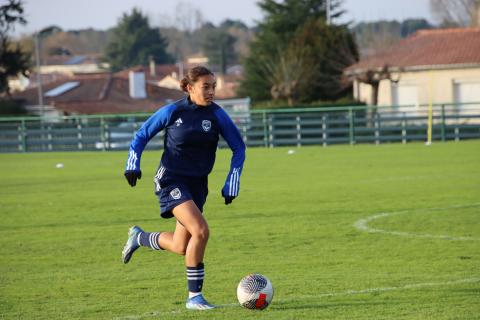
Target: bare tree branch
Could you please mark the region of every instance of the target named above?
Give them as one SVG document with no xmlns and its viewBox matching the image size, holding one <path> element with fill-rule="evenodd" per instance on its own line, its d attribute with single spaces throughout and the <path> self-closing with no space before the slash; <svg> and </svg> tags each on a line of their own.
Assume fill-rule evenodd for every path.
<svg viewBox="0 0 480 320">
<path fill-rule="evenodd" d="M 433 15 L 439 23 L 445 26 L 457 26 L 461 27 L 472 26 L 479 26 L 478 16 L 480 5 L 480 0 L 430 0 L 430 8 Z"/>
</svg>

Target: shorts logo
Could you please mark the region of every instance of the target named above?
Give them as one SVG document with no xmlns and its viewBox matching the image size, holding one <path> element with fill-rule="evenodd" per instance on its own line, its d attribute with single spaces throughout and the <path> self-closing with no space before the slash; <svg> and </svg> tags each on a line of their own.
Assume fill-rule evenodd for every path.
<svg viewBox="0 0 480 320">
<path fill-rule="evenodd" d="M 202 123 L 202 127 L 205 132 L 208 132 L 211 128 L 211 121 L 209 120 L 203 120 Z"/>
<path fill-rule="evenodd" d="M 176 188 L 174 189 L 170 192 L 170 196 L 175 200 L 177 200 L 181 198 L 181 194 L 182 195 L 180 190 L 178 189 L 180 188 Z"/>
</svg>

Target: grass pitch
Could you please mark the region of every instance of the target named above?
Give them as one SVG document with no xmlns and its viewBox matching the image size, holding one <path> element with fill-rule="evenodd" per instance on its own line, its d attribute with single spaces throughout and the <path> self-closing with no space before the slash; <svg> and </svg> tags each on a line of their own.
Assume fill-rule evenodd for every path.
<svg viewBox="0 0 480 320">
<path fill-rule="evenodd" d="M 175 221 L 160 219 L 152 181 L 161 152 L 147 150 L 142 159 L 143 178 L 135 188 L 129 187 L 122 175 L 127 152 L 1 154 L 0 221 L 0 319 L 377 319 L 480 319 L 480 141 L 457 143 L 437 143 L 429 147 L 420 144 L 372 146 L 301 147 L 289 155 L 289 148 L 249 149 L 241 183 L 240 197 L 229 206 L 224 206 L 219 194 L 229 166 L 230 151 L 221 149 L 209 183 L 210 194 L 204 211 L 212 231 L 205 260 L 206 269 L 205 295 L 209 301 L 225 307 L 205 312 L 185 311 L 186 282 L 182 256 L 140 248 L 127 266 L 121 263 L 121 252 L 130 225 L 137 224 L 149 231 L 172 230 Z M 249 311 L 236 306 L 236 286 L 241 278 L 250 272 L 259 272 L 270 278 L 275 289 L 273 304 L 263 312 Z M 64 168 L 56 168 L 56 163 L 64 163 Z"/>
</svg>

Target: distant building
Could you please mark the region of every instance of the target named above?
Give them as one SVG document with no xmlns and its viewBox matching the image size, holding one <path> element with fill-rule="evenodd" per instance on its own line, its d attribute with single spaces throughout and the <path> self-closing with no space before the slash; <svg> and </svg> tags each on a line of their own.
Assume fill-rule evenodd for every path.
<svg viewBox="0 0 480 320">
<path fill-rule="evenodd" d="M 77 75 L 70 78 L 52 82 L 43 86 L 43 93 L 44 107 L 38 106 L 38 91 L 36 87 L 12 94 L 12 98 L 24 101 L 29 113 L 38 115 L 42 114 L 48 116 L 86 114 L 126 113 L 137 112 L 151 112 L 157 110 L 160 106 L 184 97 L 184 93 L 179 90 L 159 87 L 148 82 L 143 72 L 129 71 L 126 77 L 124 72 L 114 74 L 110 73 Z"/>
<path fill-rule="evenodd" d="M 42 74 L 49 73 L 64 73 L 70 75 L 78 74 L 82 73 L 94 73 L 107 72 L 110 67 L 108 63 L 102 62 L 99 55 L 83 55 L 67 56 L 61 55 L 63 56 L 51 56 L 46 59 L 44 64 L 40 65 L 40 70 Z"/>
<path fill-rule="evenodd" d="M 145 73 L 146 81 L 150 83 L 156 83 L 161 80 L 167 76 L 170 76 L 176 79 L 180 79 L 181 74 L 179 65 L 175 64 L 156 64 L 153 62 L 151 62 L 150 65 L 146 66 L 139 65 L 131 67 L 121 71 L 117 72 L 117 76 L 127 78 L 130 71 L 140 72 Z"/>
<path fill-rule="evenodd" d="M 186 60 L 188 67 L 189 67 L 197 65 L 206 65 L 210 62 L 209 61 L 208 57 L 204 56 L 204 55 L 199 53 L 191 56 L 187 58 L 187 62 Z"/>
<path fill-rule="evenodd" d="M 461 28 L 457 29 L 441 29 L 421 30 L 397 43 L 383 52 L 363 59 L 345 69 L 345 74 L 354 78 L 354 96 L 357 100 L 372 104 L 372 86 L 359 81 L 358 77 L 368 71 L 378 71 L 387 66 L 393 74 L 393 78 L 400 81 L 381 80 L 378 89 L 378 105 L 411 106 L 427 105 L 430 101 L 434 103 L 448 103 L 459 104 L 480 102 L 480 28 Z"/>
<path fill-rule="evenodd" d="M 242 76 L 236 75 L 223 75 L 219 74 L 221 75 L 217 75 L 217 84 L 216 97 L 219 99 L 230 99 L 238 97 L 237 91 L 239 87 Z"/>
<path fill-rule="evenodd" d="M 108 72 L 109 64 L 101 62 L 98 55 L 78 55 L 76 56 L 60 55 L 50 56 L 44 60 L 40 68 L 40 76 L 42 85 L 46 85 L 50 83 L 71 77 L 77 74 L 85 74 L 104 73 Z M 9 79 L 9 87 L 12 92 L 21 91 L 38 86 L 38 70 L 30 73 L 28 78 L 20 74 L 18 77 Z"/>
<path fill-rule="evenodd" d="M 180 87 L 180 80 L 177 78 L 171 75 L 167 75 L 162 79 L 155 83 L 159 86 L 161 87 L 173 89 L 179 89 Z"/>
</svg>

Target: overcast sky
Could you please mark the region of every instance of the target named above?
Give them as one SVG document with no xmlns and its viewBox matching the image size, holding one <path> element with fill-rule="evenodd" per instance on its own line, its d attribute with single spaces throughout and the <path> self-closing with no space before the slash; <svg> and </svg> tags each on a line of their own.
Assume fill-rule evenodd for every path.
<svg viewBox="0 0 480 320">
<path fill-rule="evenodd" d="M 200 1 L 188 0 L 24 0 L 26 17 L 29 23 L 25 26 L 17 26 L 15 34 L 31 33 L 51 25 L 56 25 L 65 30 L 92 28 L 103 30 L 115 26 L 124 12 L 129 12 L 135 7 L 139 8 L 150 17 L 153 26 L 166 22 L 166 17 L 173 17 L 178 4 L 182 3 L 201 11 L 204 19 L 216 24 L 228 18 L 241 20 L 250 26 L 255 26 L 255 21 L 262 20 L 262 13 L 256 4 L 257 0 L 204 0 Z M 343 0 L 343 8 L 348 12 L 342 17 L 342 22 L 349 20 L 354 22 L 373 21 L 382 19 L 393 20 L 403 20 L 407 18 L 424 18 L 432 22 L 429 6 L 429 0 Z M 0 0 L 4 4 L 7 0 Z"/>
</svg>

